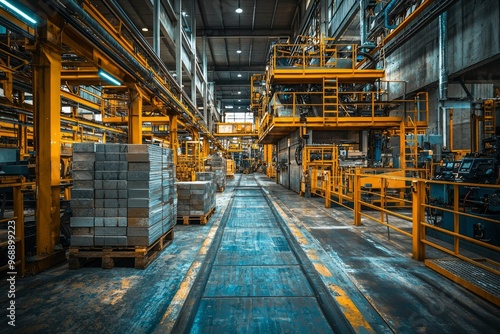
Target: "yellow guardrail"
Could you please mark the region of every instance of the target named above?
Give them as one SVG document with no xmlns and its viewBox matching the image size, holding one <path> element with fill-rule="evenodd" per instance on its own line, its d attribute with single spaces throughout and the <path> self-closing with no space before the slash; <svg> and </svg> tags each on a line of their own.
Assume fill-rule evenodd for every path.
<svg viewBox="0 0 500 334">
<path fill-rule="evenodd" d="M 299 70 L 306 70 L 311 68 L 328 67 L 346 69 L 355 69 L 357 64 L 358 46 L 355 44 L 334 44 L 320 43 L 290 44 L 287 43 L 283 44 L 275 44 L 273 47 L 270 72 L 277 68 L 290 67 Z"/>
<path fill-rule="evenodd" d="M 415 230 L 435 231 L 443 236 L 448 236 L 448 242 L 442 240 L 436 241 L 437 237 L 426 234 L 420 234 L 415 250 L 414 258 L 424 259 L 422 252 L 424 243 L 448 254 L 465 260 L 460 244 L 463 241 L 498 252 L 500 247 L 479 238 L 474 238 L 471 234 L 471 227 L 464 228 L 463 223 L 473 224 L 475 223 L 490 224 L 495 231 L 500 225 L 500 185 L 440 181 L 421 178 L 407 177 L 407 175 L 426 175 L 427 169 L 406 171 L 391 169 L 344 168 L 334 172 L 313 166 L 310 170 L 311 184 L 311 193 L 325 198 L 325 206 L 338 205 L 354 211 L 354 225 L 361 225 L 361 217 L 367 218 L 397 231 L 409 237 L 416 238 Z M 407 228 L 402 229 L 389 224 L 391 216 L 400 222 L 408 222 Z M 448 221 L 446 227 L 440 226 L 437 216 Z M 436 198 L 436 190 L 444 198 Z M 443 246 L 443 242 L 453 246 L 447 248 Z M 492 213 L 488 213 L 491 207 L 494 207 Z"/>
<path fill-rule="evenodd" d="M 495 240 L 490 240 L 487 234 L 481 235 L 485 231 L 480 228 L 488 224 L 490 230 L 497 231 L 500 227 L 500 186 L 496 185 L 428 180 L 417 180 L 413 190 L 419 192 L 428 191 L 429 195 L 427 199 L 416 204 L 418 211 L 427 213 L 418 222 L 419 227 L 424 231 L 419 240 L 422 249 L 421 258 L 425 259 L 425 250 L 424 245 L 429 245 L 447 254 L 478 266 L 486 270 L 500 274 L 500 271 L 496 270 L 489 266 L 470 258 L 470 247 L 461 247 L 465 245 L 473 245 L 500 253 L 500 246 L 489 241 L 499 243 L 498 236 L 494 234 Z M 436 193 L 432 191 L 436 188 L 438 193 L 443 195 L 443 198 L 436 198 Z M 500 262 L 495 265 L 500 269 Z M 476 232 L 476 227 L 478 235 L 474 235 Z"/>
</svg>

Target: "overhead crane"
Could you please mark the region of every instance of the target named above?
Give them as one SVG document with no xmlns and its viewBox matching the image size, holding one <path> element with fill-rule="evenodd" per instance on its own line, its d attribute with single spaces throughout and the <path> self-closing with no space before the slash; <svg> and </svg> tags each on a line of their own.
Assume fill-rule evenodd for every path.
<svg viewBox="0 0 500 334">
<path fill-rule="evenodd" d="M 118 28 L 110 22 L 88 1 L 76 2 L 42 1 L 20 1 L 19 3 L 39 21 L 36 26 L 23 21 L 3 8 L 0 8 L 0 23 L 8 29 L 0 55 L 2 59 L 1 71 L 6 74 L 2 84 L 6 98 L 1 104 L 5 122 L 16 125 L 6 128 L 9 137 L 16 139 L 22 156 L 28 156 L 30 150 L 36 152 L 36 253 L 30 264 L 32 272 L 42 270 L 65 258 L 64 252 L 58 249 L 60 230 L 60 200 L 64 193 L 60 170 L 63 149 L 74 141 L 123 141 L 127 137 L 129 143 L 143 143 L 143 139 L 156 140 L 151 134 L 143 135 L 144 123 L 161 124 L 170 146 L 177 152 L 178 145 L 178 131 L 189 126 L 217 147 L 222 148 L 221 143 L 211 134 L 206 125 L 197 116 L 198 110 L 190 103 L 163 63 L 154 53 L 145 41 L 130 41 L 123 32 L 135 30 L 122 20 Z M 89 115 L 94 115 L 91 120 L 85 119 L 78 113 L 79 109 L 89 110 Z M 23 37 L 16 40 L 16 48 L 11 47 L 10 38 L 15 35 Z M 63 106 L 69 107 L 71 111 L 68 115 L 60 113 Z M 33 104 L 24 103 L 26 98 L 33 96 Z M 98 93 L 91 87 L 103 87 Z M 116 103 L 115 98 L 121 99 L 124 103 Z M 31 71 L 34 76 L 25 75 Z M 21 221 L 18 229 L 23 229 Z"/>
</svg>

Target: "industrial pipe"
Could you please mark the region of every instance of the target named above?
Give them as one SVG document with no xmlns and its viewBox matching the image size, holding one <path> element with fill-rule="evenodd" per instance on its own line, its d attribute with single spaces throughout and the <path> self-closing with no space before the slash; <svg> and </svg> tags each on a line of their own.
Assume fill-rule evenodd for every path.
<svg viewBox="0 0 500 334">
<path fill-rule="evenodd" d="M 362 45 L 366 43 L 367 37 L 367 33 L 365 25 L 365 0 L 359 0 L 360 4 L 359 21 L 360 19 L 360 44 Z"/>
<path fill-rule="evenodd" d="M 448 142 L 449 138 L 448 133 L 448 122 L 449 122 L 447 109 L 445 105 L 447 98 L 448 84 L 447 61 L 447 12 L 443 12 L 438 19 L 439 28 L 438 35 L 438 45 L 439 53 L 438 51 L 439 81 L 439 98 L 440 104 L 438 116 L 438 123 L 441 122 L 441 130 L 440 130 L 443 140 L 443 146 L 447 148 L 451 147 L 453 143 Z"/>
<path fill-rule="evenodd" d="M 448 84 L 447 61 L 447 12 L 443 12 L 439 17 L 439 100 L 444 102 L 447 98 Z"/>
<path fill-rule="evenodd" d="M 150 70 L 145 68 L 126 50 L 111 36 L 89 15 L 73 1 L 65 1 L 63 6 L 58 0 L 48 0 L 54 7 L 68 22 L 72 22 L 74 27 L 78 28 L 83 35 L 97 45 L 102 43 L 99 38 L 108 44 L 112 48 L 106 47 L 101 48 L 106 54 L 136 79 L 153 92 L 164 94 L 159 96 L 162 101 L 168 105 L 176 109 L 180 114 L 189 112 L 190 116 L 186 121 L 194 125 L 196 120 L 192 114 L 173 94 L 154 78 L 154 74 Z M 94 30 L 99 36 L 97 37 L 92 34 L 86 29 L 79 24 L 82 22 L 90 29 Z M 79 20 L 74 18 L 72 14 L 77 14 Z M 123 56 L 126 60 L 124 61 L 119 55 Z"/>
<path fill-rule="evenodd" d="M 392 29 L 398 28 L 397 27 L 397 25 L 389 25 L 389 13 L 396 4 L 398 0 L 391 0 L 391 2 L 385 7 L 384 12 L 384 24 L 385 28 Z"/>
</svg>

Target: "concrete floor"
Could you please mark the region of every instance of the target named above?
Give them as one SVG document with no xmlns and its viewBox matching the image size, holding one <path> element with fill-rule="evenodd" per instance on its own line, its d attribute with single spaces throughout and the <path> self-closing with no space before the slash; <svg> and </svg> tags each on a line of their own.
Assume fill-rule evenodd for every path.
<svg viewBox="0 0 500 334">
<path fill-rule="evenodd" d="M 171 329 L 208 250 L 233 192 L 233 186 L 239 178 L 256 177 L 270 195 L 273 203 L 296 239 L 320 275 L 323 281 L 358 332 L 435 333 L 496 333 L 500 327 L 500 309 L 429 269 L 420 262 L 411 259 L 411 241 L 406 237 L 393 233 L 388 241 L 386 228 L 367 221 L 360 227 L 352 227 L 352 213 L 344 209 L 325 209 L 321 198 L 303 198 L 259 174 L 249 176 L 237 174 L 234 181 L 230 181 L 225 192 L 217 195 L 217 212 L 207 225 L 176 225 L 174 240 L 147 269 L 141 270 L 125 267 L 116 267 L 112 270 L 90 267 L 69 271 L 66 264 L 34 276 L 17 279 L 16 300 L 16 327 L 14 331 L 6 325 L 7 286 L 5 280 L 0 283 L 0 293 L 1 317 L 5 323 L 0 326 L 0 333 L 90 333 L 163 333 Z"/>
</svg>

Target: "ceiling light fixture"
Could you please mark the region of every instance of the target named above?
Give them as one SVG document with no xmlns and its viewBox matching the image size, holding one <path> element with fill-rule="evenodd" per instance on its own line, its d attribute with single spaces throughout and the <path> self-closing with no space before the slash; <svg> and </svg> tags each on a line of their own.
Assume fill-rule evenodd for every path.
<svg viewBox="0 0 500 334">
<path fill-rule="evenodd" d="M 237 77 L 242 77 L 241 73 L 239 73 L 238 72 Z"/>
<path fill-rule="evenodd" d="M 0 4 L 2 4 L 19 16 L 31 23 L 33 24 L 37 24 L 37 21 L 24 12 L 7 1 L 5 0 L 0 0 Z"/>
<path fill-rule="evenodd" d="M 235 11 L 236 13 L 240 14 L 244 11 L 243 10 L 240 5 L 240 1 L 238 1 L 238 7 Z"/>
<path fill-rule="evenodd" d="M 113 84 L 117 86 L 121 86 L 122 84 L 119 80 L 102 70 L 99 70 L 98 72 L 99 76 L 103 77 L 105 79 Z"/>
<path fill-rule="evenodd" d="M 236 52 L 239 54 L 242 52 L 239 48 Z"/>
<path fill-rule="evenodd" d="M 238 94 L 241 94 L 241 91 L 238 91 Z"/>
<path fill-rule="evenodd" d="M 145 27 L 141 29 L 143 32 L 147 32 L 148 30 L 149 29 Z"/>
</svg>

